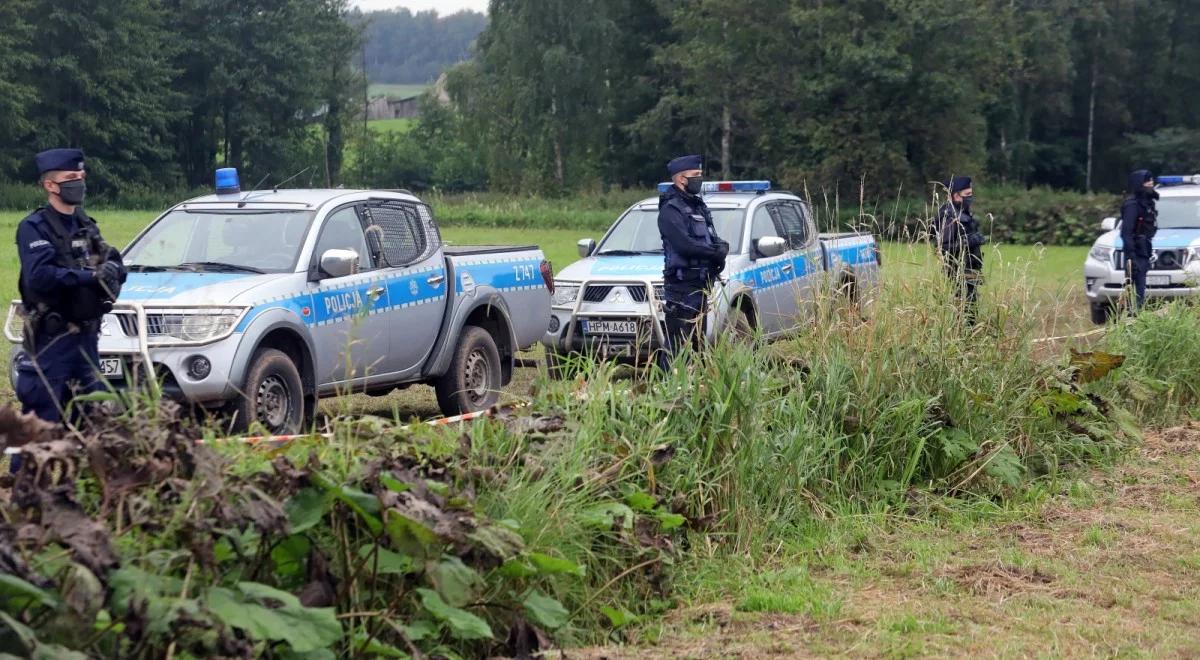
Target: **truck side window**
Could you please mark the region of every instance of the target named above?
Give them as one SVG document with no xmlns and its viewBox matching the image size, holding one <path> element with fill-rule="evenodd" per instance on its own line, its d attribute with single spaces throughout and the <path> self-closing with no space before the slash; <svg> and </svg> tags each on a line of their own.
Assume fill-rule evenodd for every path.
<svg viewBox="0 0 1200 660">
<path fill-rule="evenodd" d="M 769 204 L 763 204 L 758 207 L 755 212 L 752 221 L 752 229 L 751 236 L 752 246 L 754 241 L 760 238 L 769 237 L 779 237 L 780 234 L 772 217 Z"/>
<path fill-rule="evenodd" d="M 428 229 L 432 224 L 424 221 L 421 207 L 403 202 L 388 202 L 368 205 L 366 209 L 367 229 L 372 250 L 379 253 L 381 265 L 387 267 L 404 267 L 426 259 L 437 246 L 436 236 L 430 236 Z"/>
<path fill-rule="evenodd" d="M 808 234 L 807 225 L 796 206 L 790 203 L 775 204 L 775 213 L 784 236 L 788 241 L 790 249 L 801 249 L 808 243 Z"/>
<path fill-rule="evenodd" d="M 315 251 L 318 259 L 328 249 L 350 249 L 359 254 L 359 267 L 361 271 L 370 270 L 377 267 L 368 249 L 362 225 L 354 207 L 350 206 L 335 211 L 328 216 L 323 226 Z"/>
</svg>

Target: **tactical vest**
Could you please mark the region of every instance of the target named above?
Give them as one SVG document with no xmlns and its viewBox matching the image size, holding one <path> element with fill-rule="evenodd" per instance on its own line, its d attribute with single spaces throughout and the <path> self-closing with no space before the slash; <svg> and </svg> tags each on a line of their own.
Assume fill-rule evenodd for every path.
<svg viewBox="0 0 1200 660">
<path fill-rule="evenodd" d="M 1146 258 L 1150 257 L 1153 253 L 1151 240 L 1157 232 L 1157 212 L 1155 207 L 1144 203 L 1136 197 L 1126 199 L 1121 210 L 1124 216 L 1124 205 L 1134 204 L 1138 211 L 1132 232 L 1134 239 L 1134 245 L 1125 248 L 1126 252 L 1135 256 Z"/>
<path fill-rule="evenodd" d="M 710 246 L 714 245 L 713 237 L 715 233 L 710 211 L 702 204 L 694 206 L 677 193 L 670 196 L 664 203 L 677 210 L 685 220 L 685 230 L 688 235 Z M 676 251 L 669 241 L 664 241 L 665 262 L 664 269 L 666 273 L 674 273 L 677 278 L 684 279 L 697 276 L 706 277 L 710 275 L 710 263 L 706 260 L 693 257 L 686 257 Z"/>
<path fill-rule="evenodd" d="M 112 302 L 98 285 L 81 285 L 70 290 L 47 296 L 34 291 L 26 286 L 23 272 L 19 278 L 18 286 L 22 301 L 27 313 L 44 317 L 56 314 L 63 322 L 84 323 L 97 320 L 112 309 Z M 103 243 L 96 223 L 80 211 L 75 215 L 81 226 L 74 233 L 69 233 L 59 219 L 43 207 L 34 212 L 40 215 L 51 234 L 51 243 L 55 250 L 54 264 L 63 268 L 79 270 L 93 270 L 107 258 L 108 246 Z"/>
</svg>

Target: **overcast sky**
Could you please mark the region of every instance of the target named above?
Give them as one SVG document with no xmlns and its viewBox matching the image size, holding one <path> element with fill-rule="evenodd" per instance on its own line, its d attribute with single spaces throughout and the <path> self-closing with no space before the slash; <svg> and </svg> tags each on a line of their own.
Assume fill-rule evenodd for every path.
<svg viewBox="0 0 1200 660">
<path fill-rule="evenodd" d="M 416 11 L 435 9 L 442 15 L 450 14 L 465 9 L 486 13 L 489 0 L 352 0 L 352 4 L 365 11 L 382 10 L 403 7 Z"/>
</svg>

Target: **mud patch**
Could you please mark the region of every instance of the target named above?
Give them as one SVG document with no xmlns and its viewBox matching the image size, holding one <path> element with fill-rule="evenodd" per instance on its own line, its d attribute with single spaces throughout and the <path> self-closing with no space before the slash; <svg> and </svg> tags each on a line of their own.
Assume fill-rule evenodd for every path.
<svg viewBox="0 0 1200 660">
<path fill-rule="evenodd" d="M 1006 599 L 1017 594 L 1034 592 L 1045 593 L 1050 591 L 1055 578 L 1039 569 L 1022 567 L 1002 562 L 964 566 L 949 570 L 945 576 L 954 581 L 957 585 L 973 595 L 994 598 Z"/>
</svg>

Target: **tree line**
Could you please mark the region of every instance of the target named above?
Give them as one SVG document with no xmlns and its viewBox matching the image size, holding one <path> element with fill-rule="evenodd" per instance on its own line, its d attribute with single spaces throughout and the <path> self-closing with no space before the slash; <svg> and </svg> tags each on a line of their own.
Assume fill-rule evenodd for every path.
<svg viewBox="0 0 1200 660">
<path fill-rule="evenodd" d="M 1200 139 L 1200 46 L 1200 0 L 746 0 L 656 0 L 491 0 L 489 25 L 480 36 L 475 59 L 451 71 L 449 89 L 462 125 L 461 137 L 480 158 L 489 186 L 514 190 L 566 190 L 603 184 L 632 185 L 661 180 L 663 165 L 672 154 L 702 152 L 712 172 L 725 177 L 760 177 L 895 195 L 899 188 L 920 192 L 928 181 L 963 171 L 1006 183 L 1086 190 L 1119 190 L 1131 165 L 1194 171 Z"/>
<path fill-rule="evenodd" d="M 1200 0 L 744 0 L 493 0 L 470 57 L 447 75 L 448 105 L 426 98 L 424 117 L 406 134 L 368 132 L 362 120 L 366 71 L 455 59 L 479 15 L 460 14 L 435 21 L 462 36 L 457 43 L 431 44 L 398 25 L 430 33 L 433 16 L 400 11 L 364 16 L 343 0 L 79 0 L 5 0 L 0 12 L 0 180 L 32 181 L 32 152 L 69 143 L 88 149 L 93 184 L 106 192 L 208 186 L 215 166 L 239 166 L 246 186 L 297 176 L 290 185 L 364 185 L 557 193 L 654 183 L 673 154 L 701 152 L 715 176 L 769 178 L 794 187 L 839 188 L 846 194 L 922 196 L 929 181 L 962 171 L 1009 185 L 1117 191 L 1131 165 L 1191 172 L 1200 142 L 1200 46 Z"/>
<path fill-rule="evenodd" d="M 361 74 L 353 65 L 361 28 L 353 24 L 347 0 L 82 0 L 68 4 L 55 0 L 4 0 L 0 5 L 0 153 L 0 179 L 29 182 L 34 176 L 31 154 L 41 149 L 66 145 L 83 146 L 88 154 L 89 177 L 99 191 L 120 195 L 141 189 L 210 186 L 214 167 L 227 164 L 242 168 L 247 186 L 264 177 L 278 181 L 307 167 L 301 182 L 340 182 L 347 124 L 362 106 Z"/>
<path fill-rule="evenodd" d="M 370 12 L 364 15 L 365 71 L 370 81 L 377 83 L 402 83 L 415 84 L 433 82 L 445 70 L 470 58 L 474 42 L 487 23 L 487 17 L 479 12 L 464 11 L 440 17 L 435 11 L 414 12 L 401 8 L 387 11 Z"/>
</svg>

